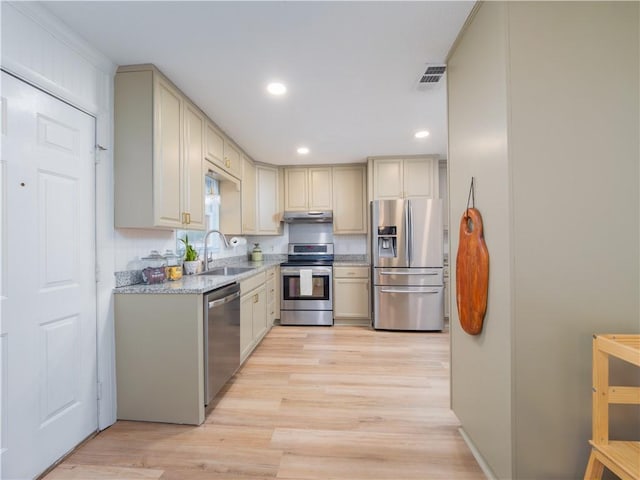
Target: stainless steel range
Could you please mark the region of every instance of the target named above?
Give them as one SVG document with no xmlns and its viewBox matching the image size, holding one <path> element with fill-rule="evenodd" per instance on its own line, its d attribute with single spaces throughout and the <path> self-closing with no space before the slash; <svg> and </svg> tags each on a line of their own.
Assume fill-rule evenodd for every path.
<svg viewBox="0 0 640 480">
<path fill-rule="evenodd" d="M 334 256 L 332 243 L 317 244 L 305 243 L 293 243 L 288 246 L 288 261 L 281 265 L 281 325 L 322 325 L 329 326 L 333 325 L 332 292 L 333 262 Z"/>
</svg>

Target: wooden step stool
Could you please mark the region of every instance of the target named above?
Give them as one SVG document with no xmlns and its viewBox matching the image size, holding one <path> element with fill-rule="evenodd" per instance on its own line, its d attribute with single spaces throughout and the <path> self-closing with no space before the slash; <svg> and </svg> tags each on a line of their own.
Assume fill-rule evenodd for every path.
<svg viewBox="0 0 640 480">
<path fill-rule="evenodd" d="M 592 432 L 593 438 L 590 442 L 592 448 L 585 474 L 584 480 L 601 480 L 604 467 L 610 470 L 623 480 L 640 480 L 640 441 L 609 441 L 609 404 L 640 404 L 640 387 L 609 386 L 609 357 L 613 355 L 640 368 L 640 335 L 594 335 L 593 344 L 593 391 Z"/>
</svg>

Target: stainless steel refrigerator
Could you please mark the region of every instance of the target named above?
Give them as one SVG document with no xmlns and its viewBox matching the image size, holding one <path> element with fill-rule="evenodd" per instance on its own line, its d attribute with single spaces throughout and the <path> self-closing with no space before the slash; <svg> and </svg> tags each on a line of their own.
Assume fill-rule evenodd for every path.
<svg viewBox="0 0 640 480">
<path fill-rule="evenodd" d="M 442 201 L 438 199 L 412 199 L 410 200 L 379 200 L 371 202 L 373 275 L 374 283 L 374 306 L 373 325 L 375 329 L 397 330 L 442 331 L 444 323 L 443 274 L 443 244 Z"/>
</svg>

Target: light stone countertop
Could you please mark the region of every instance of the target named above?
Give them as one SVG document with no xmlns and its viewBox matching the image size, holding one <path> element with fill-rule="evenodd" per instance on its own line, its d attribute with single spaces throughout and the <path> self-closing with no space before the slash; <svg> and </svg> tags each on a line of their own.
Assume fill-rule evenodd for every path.
<svg viewBox="0 0 640 480">
<path fill-rule="evenodd" d="M 253 270 L 234 275 L 225 276 L 221 275 L 183 275 L 182 280 L 172 281 L 166 281 L 161 284 L 155 284 L 151 285 L 139 284 L 115 288 L 113 291 L 116 294 L 201 294 L 251 277 L 268 269 L 280 264 L 280 261 L 272 261 L 266 260 L 262 262 L 247 262 L 234 263 L 231 267 L 251 267 Z"/>
</svg>

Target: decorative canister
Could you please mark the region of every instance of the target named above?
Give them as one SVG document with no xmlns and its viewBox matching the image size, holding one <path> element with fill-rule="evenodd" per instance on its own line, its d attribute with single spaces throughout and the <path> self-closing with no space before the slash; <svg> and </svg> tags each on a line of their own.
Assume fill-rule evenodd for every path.
<svg viewBox="0 0 640 480">
<path fill-rule="evenodd" d="M 166 250 L 164 254 L 166 261 L 167 266 L 165 268 L 166 278 L 171 281 L 178 280 L 182 278 L 182 267 L 180 264 L 181 258 L 171 250 Z"/>
<path fill-rule="evenodd" d="M 255 243 L 253 249 L 251 253 L 251 257 L 253 262 L 259 262 L 263 260 L 263 254 L 261 249 L 259 245 L 259 243 Z"/>
<path fill-rule="evenodd" d="M 143 262 L 142 277 L 144 284 L 152 284 L 163 283 L 166 278 L 166 274 L 165 270 L 166 260 L 158 251 L 152 250 L 149 256 L 141 258 Z"/>
</svg>

